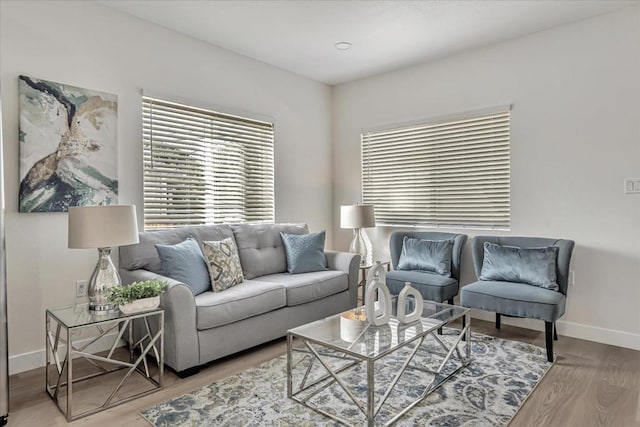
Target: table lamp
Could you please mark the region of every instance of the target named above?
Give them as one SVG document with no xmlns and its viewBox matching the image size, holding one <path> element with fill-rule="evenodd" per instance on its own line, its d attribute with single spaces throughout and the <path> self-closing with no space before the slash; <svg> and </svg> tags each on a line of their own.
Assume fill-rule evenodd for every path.
<svg viewBox="0 0 640 427">
<path fill-rule="evenodd" d="M 341 229 L 354 229 L 353 239 L 350 244 L 349 251 L 361 255 L 360 267 L 372 266 L 373 262 L 373 254 L 371 242 L 363 228 L 375 227 L 374 205 L 343 205 L 341 208 Z"/>
<path fill-rule="evenodd" d="M 99 313 L 108 313 L 114 311 L 115 307 L 107 301 L 106 296 L 109 289 L 122 285 L 120 276 L 114 265 L 110 256 L 111 247 L 139 243 L 135 205 L 116 205 L 104 206 L 95 206 L 70 207 L 68 213 L 68 247 L 81 249 L 86 248 L 98 248 L 98 262 L 89 280 L 88 293 L 90 302 L 89 309 Z"/>
</svg>

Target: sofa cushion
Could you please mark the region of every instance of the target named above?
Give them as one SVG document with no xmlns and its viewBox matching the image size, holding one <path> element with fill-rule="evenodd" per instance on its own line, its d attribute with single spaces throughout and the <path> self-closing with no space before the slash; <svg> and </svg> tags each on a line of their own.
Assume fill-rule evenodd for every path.
<svg viewBox="0 0 640 427">
<path fill-rule="evenodd" d="M 294 306 L 317 300 L 335 294 L 348 290 L 348 275 L 341 271 L 329 270 L 331 271 L 323 271 L 297 274 L 293 275 L 287 274 L 276 274 L 260 277 L 259 280 L 267 282 L 280 283 L 286 288 L 286 302 L 287 306 Z"/>
<path fill-rule="evenodd" d="M 521 283 L 498 281 L 478 281 L 465 286 L 461 289 L 460 296 L 461 306 L 475 308 L 512 316 L 531 318 L 552 322 L 557 320 L 565 311 L 566 298 L 562 293 Z"/>
<path fill-rule="evenodd" d="M 324 252 L 325 236 L 325 231 L 317 233 L 310 233 L 301 235 L 280 233 L 285 250 L 287 265 L 287 273 L 295 274 L 319 271 L 323 271 L 327 269 L 326 257 Z"/>
<path fill-rule="evenodd" d="M 285 272 L 287 267 L 285 253 L 280 233 L 295 234 L 308 234 L 308 227 L 304 224 L 238 224 L 231 227 L 236 241 L 245 279 L 252 279 L 266 275 Z"/>
<path fill-rule="evenodd" d="M 162 274 L 187 285 L 190 287 L 194 295 L 198 295 L 210 289 L 211 285 L 206 261 L 198 243 L 194 238 L 190 237 L 183 242 L 173 245 L 169 245 L 157 244 L 155 245 L 161 261 Z"/>
<path fill-rule="evenodd" d="M 421 271 L 414 271 L 394 270 L 386 274 L 386 283 L 390 291 L 393 295 L 397 295 L 404 287 L 405 282 L 411 282 L 413 287 L 419 291 L 425 300 L 429 300 L 438 302 L 442 302 L 454 297 L 458 292 L 458 283 L 454 278 L 442 276 L 438 274 Z"/>
<path fill-rule="evenodd" d="M 556 266 L 559 248 L 555 246 L 535 248 L 523 248 L 511 246 L 504 246 L 484 241 L 484 254 L 481 272 L 478 279 L 482 281 L 502 281 L 523 283 L 556 291 L 560 289 L 557 283 Z"/>
<path fill-rule="evenodd" d="M 237 250 L 234 238 L 230 237 L 219 241 L 204 241 L 202 251 L 206 259 L 211 283 L 211 287 L 214 292 L 220 292 L 238 284 L 243 281 L 242 269 Z"/>
<path fill-rule="evenodd" d="M 214 226 L 199 226 L 139 232 L 139 244 L 121 246 L 119 249 L 119 268 L 128 270 L 143 269 L 157 273 L 162 274 L 161 264 L 160 259 L 155 247 L 156 244 L 176 244 L 182 242 L 189 237 L 194 237 L 201 246 L 203 241 L 217 241 L 229 237 L 233 237 L 233 233 L 229 225 L 216 225 Z"/>
<path fill-rule="evenodd" d="M 246 280 L 239 284 L 221 292 L 206 292 L 195 297 L 197 324 L 197 330 L 203 330 L 228 324 L 284 307 L 286 303 L 286 294 L 284 286 L 280 283 Z"/>
<path fill-rule="evenodd" d="M 405 236 L 403 239 L 403 244 L 398 263 L 397 269 L 410 271 L 414 270 L 432 272 L 447 277 L 451 277 L 451 268 L 453 248 L 453 240 L 436 240 L 416 239 Z"/>
</svg>

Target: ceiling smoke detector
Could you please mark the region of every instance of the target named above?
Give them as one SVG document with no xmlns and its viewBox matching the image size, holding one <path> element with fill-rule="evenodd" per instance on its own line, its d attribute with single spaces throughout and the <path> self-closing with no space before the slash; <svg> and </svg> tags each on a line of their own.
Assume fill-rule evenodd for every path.
<svg viewBox="0 0 640 427">
<path fill-rule="evenodd" d="M 341 41 L 334 44 L 335 48 L 339 50 L 347 50 L 351 48 L 352 44 L 351 42 L 345 41 Z"/>
</svg>

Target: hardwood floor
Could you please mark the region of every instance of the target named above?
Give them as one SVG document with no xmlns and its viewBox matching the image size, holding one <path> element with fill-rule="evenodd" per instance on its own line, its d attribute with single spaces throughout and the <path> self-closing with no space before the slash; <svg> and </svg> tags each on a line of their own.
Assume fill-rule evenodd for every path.
<svg viewBox="0 0 640 427">
<path fill-rule="evenodd" d="M 556 363 L 534 391 L 511 423 L 511 427 L 534 426 L 582 427 L 599 426 L 624 427 L 640 427 L 640 352 L 561 336 L 555 344 Z M 165 388 L 158 392 L 94 415 L 70 423 L 76 426 L 150 426 L 137 412 L 154 404 L 202 387 L 222 378 L 260 364 L 286 352 L 286 341 L 282 339 L 213 363 L 192 377 L 182 380 L 169 370 L 165 375 Z M 9 426 L 52 426 L 67 425 L 66 421 L 44 390 L 44 367 L 12 376 L 10 380 L 10 403 Z M 495 330 L 492 323 L 474 319 L 472 325 L 474 331 L 544 346 L 544 333 L 505 325 L 499 330 Z"/>
</svg>

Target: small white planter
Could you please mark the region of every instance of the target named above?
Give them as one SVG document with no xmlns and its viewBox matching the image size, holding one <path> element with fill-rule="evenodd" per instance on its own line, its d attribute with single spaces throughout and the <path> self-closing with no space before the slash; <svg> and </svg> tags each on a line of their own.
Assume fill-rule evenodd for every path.
<svg viewBox="0 0 640 427">
<path fill-rule="evenodd" d="M 354 342 L 364 329 L 366 325 L 366 315 L 362 309 L 353 309 L 341 314 L 340 321 L 340 336 L 342 340 L 349 342 Z"/>
<path fill-rule="evenodd" d="M 152 297 L 135 300 L 130 303 L 125 304 L 119 306 L 120 311 L 125 314 L 131 314 L 135 313 L 154 309 L 158 307 L 160 303 L 160 296 L 156 296 Z"/>
</svg>

